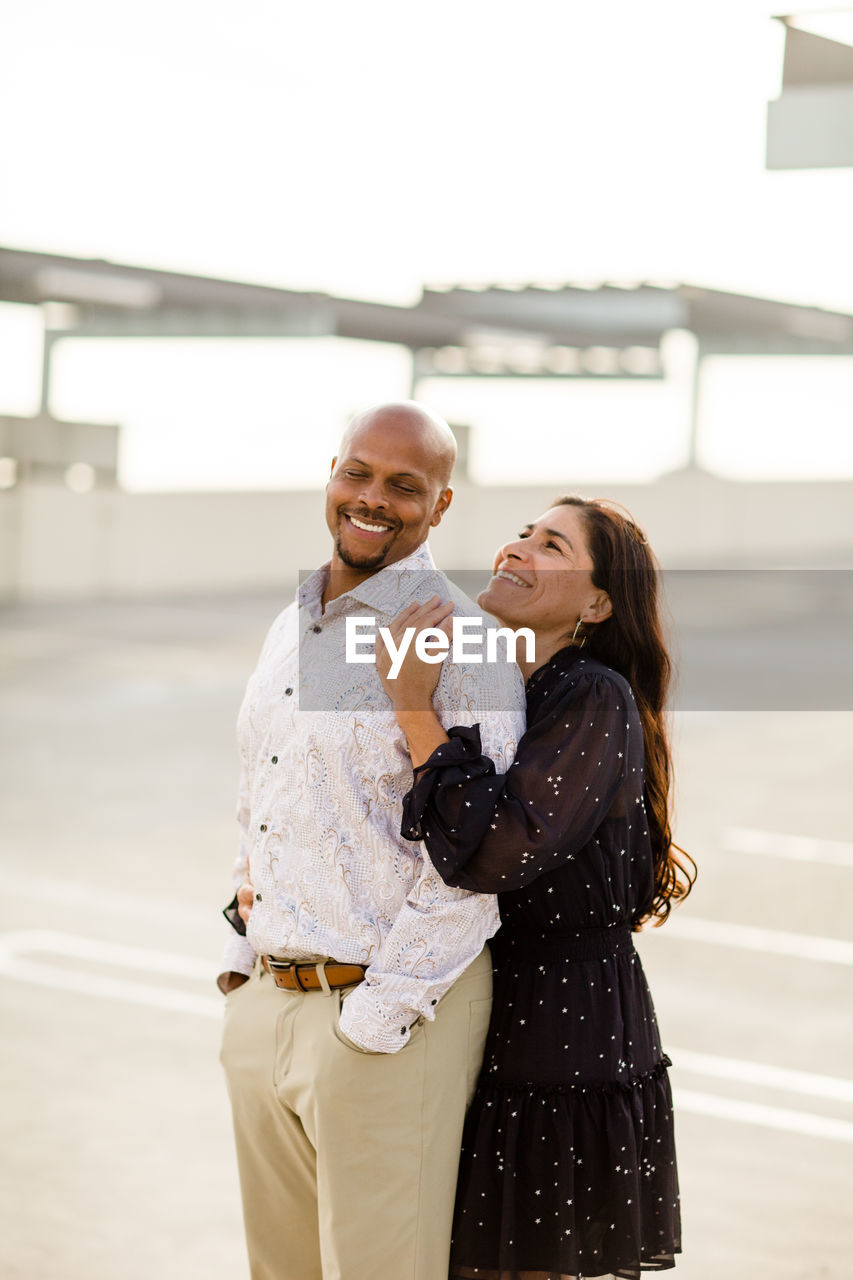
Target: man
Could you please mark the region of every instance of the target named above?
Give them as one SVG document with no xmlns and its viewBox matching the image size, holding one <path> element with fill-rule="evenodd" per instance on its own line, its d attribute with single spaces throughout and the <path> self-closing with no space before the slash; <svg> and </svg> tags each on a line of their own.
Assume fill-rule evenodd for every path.
<svg viewBox="0 0 853 1280">
<path fill-rule="evenodd" d="M 326 517 L 334 545 L 331 562 L 311 576 L 273 625 L 246 693 L 238 725 L 242 762 L 239 815 L 242 836 L 234 883 L 251 880 L 254 896 L 247 936 L 228 940 L 219 981 L 227 995 L 222 1057 L 232 1103 L 252 1280 L 446 1280 L 455 1181 L 464 1112 L 479 1069 L 490 1005 L 491 969 L 485 942 L 499 926 L 495 899 L 444 887 L 421 847 L 400 838 L 401 802 L 412 781 L 410 758 L 374 665 L 345 662 L 346 619 L 371 617 L 383 627 L 408 603 L 441 595 L 466 617 L 476 608 L 434 568 L 425 539 L 450 505 L 455 442 L 447 424 L 413 402 L 380 406 L 357 417 L 346 431 L 326 492 Z M 434 702 L 444 723 L 476 723 L 499 770 L 508 765 L 523 723 L 521 679 L 514 663 L 483 666 L 447 662 L 442 669 Z"/>
</svg>

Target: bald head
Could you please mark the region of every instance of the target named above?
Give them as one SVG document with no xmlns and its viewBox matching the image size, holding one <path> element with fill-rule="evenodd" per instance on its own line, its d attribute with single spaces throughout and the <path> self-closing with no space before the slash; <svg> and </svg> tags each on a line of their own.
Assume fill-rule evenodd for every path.
<svg viewBox="0 0 853 1280">
<path fill-rule="evenodd" d="M 345 590 L 368 575 L 411 554 L 427 539 L 430 529 L 439 524 L 453 497 L 449 481 L 456 455 L 456 442 L 446 422 L 425 407 L 410 401 L 377 405 L 356 416 L 345 430 L 326 490 L 326 518 L 335 546 L 332 563 L 337 591 Z"/>
<path fill-rule="evenodd" d="M 415 401 L 400 401 L 376 405 L 356 415 L 345 428 L 337 456 L 342 457 L 353 451 L 359 438 L 374 428 L 386 428 L 401 444 L 409 444 L 418 449 L 431 476 L 442 490 L 449 484 L 457 454 L 456 440 L 447 422 L 439 415 Z"/>
</svg>

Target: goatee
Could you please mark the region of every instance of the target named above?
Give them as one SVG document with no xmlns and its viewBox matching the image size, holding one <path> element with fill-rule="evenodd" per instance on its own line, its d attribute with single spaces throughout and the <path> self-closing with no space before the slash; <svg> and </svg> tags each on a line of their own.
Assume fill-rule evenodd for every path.
<svg viewBox="0 0 853 1280">
<path fill-rule="evenodd" d="M 380 567 L 384 562 L 386 554 L 386 548 L 379 549 L 375 552 L 359 556 L 355 555 L 344 549 L 339 535 L 336 541 L 336 552 L 341 561 L 347 566 L 357 570 L 368 570 Z"/>
</svg>

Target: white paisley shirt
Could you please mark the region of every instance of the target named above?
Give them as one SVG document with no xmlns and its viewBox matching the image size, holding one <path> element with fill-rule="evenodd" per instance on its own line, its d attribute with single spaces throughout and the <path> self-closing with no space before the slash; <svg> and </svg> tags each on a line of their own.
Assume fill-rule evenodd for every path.
<svg viewBox="0 0 853 1280">
<path fill-rule="evenodd" d="M 411 555 L 383 569 L 321 609 L 330 565 L 318 569 L 299 589 L 296 600 L 273 622 L 237 719 L 241 775 L 238 818 L 242 834 L 233 877 L 238 887 L 249 870 L 256 896 L 245 938 L 232 931 L 223 955 L 221 971 L 251 972 L 257 953 L 297 960 L 331 959 L 368 966 L 366 978 L 342 1003 L 341 1031 L 364 1049 L 394 1053 L 408 1041 L 410 1027 L 421 1017 L 434 1018 L 436 1004 L 499 927 L 496 898 L 447 887 L 435 871 L 422 844 L 409 842 L 400 835 L 402 799 L 413 783 L 408 750 L 374 665 L 344 662 L 346 616 L 374 617 L 376 628 L 388 624 L 407 603 L 437 594 L 453 601 L 455 616 L 484 616 L 435 566 L 426 543 Z M 456 663 L 444 662 L 433 702 L 443 726 L 480 724 L 482 747 L 501 773 L 510 765 L 524 726 L 524 684 L 515 662 Z"/>
</svg>

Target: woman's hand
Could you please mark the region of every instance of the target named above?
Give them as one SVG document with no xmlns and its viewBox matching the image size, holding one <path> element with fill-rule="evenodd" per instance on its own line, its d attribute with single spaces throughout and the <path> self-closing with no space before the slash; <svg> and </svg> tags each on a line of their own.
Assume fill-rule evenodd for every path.
<svg viewBox="0 0 853 1280">
<path fill-rule="evenodd" d="M 393 646 L 399 655 L 402 645 L 406 645 L 405 652 L 396 675 L 391 678 L 393 659 L 381 636 L 377 640 L 376 650 L 377 670 L 396 712 L 431 710 L 433 694 L 437 685 L 443 660 L 428 663 L 418 656 L 415 649 L 415 638 L 423 630 L 440 629 L 442 625 L 453 613 L 453 604 L 436 595 L 423 604 L 413 603 L 401 612 L 389 625 Z"/>
</svg>

